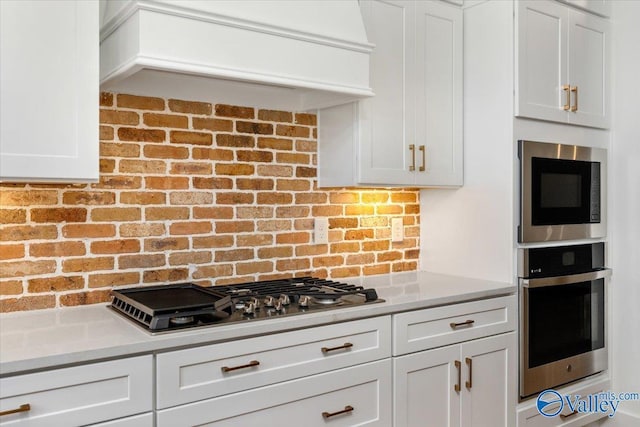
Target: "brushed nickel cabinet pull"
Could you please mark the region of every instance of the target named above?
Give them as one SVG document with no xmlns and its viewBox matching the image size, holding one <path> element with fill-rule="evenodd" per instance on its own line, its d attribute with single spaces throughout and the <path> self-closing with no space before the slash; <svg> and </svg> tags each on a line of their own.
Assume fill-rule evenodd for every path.
<svg viewBox="0 0 640 427">
<path fill-rule="evenodd" d="M 466 320 L 466 321 L 458 323 L 450 323 L 450 327 L 455 330 L 456 329 L 460 327 L 467 326 L 471 326 L 473 325 L 475 321 L 473 320 Z"/>
<path fill-rule="evenodd" d="M 426 160 L 425 147 L 424 145 L 420 145 L 419 148 L 422 154 L 422 164 L 419 168 L 419 171 L 424 172 L 426 169 Z"/>
<path fill-rule="evenodd" d="M 410 167 L 409 165 L 409 171 L 415 171 L 415 146 L 414 144 L 410 144 L 409 147 L 410 152 L 411 150 L 412 159 L 412 163 Z"/>
<path fill-rule="evenodd" d="M 465 382 L 465 384 L 466 388 L 470 390 L 472 387 L 472 359 L 467 357 L 466 359 L 465 357 L 465 363 L 468 365 L 469 369 L 469 380 Z"/>
<path fill-rule="evenodd" d="M 574 411 L 570 413 L 565 415 L 566 414 L 560 414 L 560 418 L 563 420 L 573 416 L 579 413 L 577 412 L 579 411 L 575 410 Z"/>
<path fill-rule="evenodd" d="M 329 347 L 322 347 L 321 349 L 322 353 L 326 353 L 337 350 L 346 349 L 353 347 L 353 344 L 348 342 L 340 346 L 328 348 Z"/>
<path fill-rule="evenodd" d="M 565 91 L 566 97 L 566 101 L 564 105 L 563 106 L 563 110 L 565 111 L 569 111 L 571 106 L 570 107 L 571 102 L 570 93 L 570 86 L 568 85 L 563 85 L 562 88 L 563 91 Z"/>
<path fill-rule="evenodd" d="M 8 410 L 2 411 L 0 412 L 0 416 L 3 416 L 17 413 L 26 412 L 30 411 L 31 407 L 30 408 L 30 404 L 26 403 L 28 404 L 23 404 L 18 407 L 19 408 Z"/>
<path fill-rule="evenodd" d="M 222 372 L 229 372 L 237 370 L 242 369 L 253 367 L 260 365 L 259 361 L 255 360 L 251 361 L 247 364 L 233 367 L 229 367 L 225 366 L 221 367 Z"/>
<path fill-rule="evenodd" d="M 575 94 L 575 103 L 570 109 L 571 112 L 576 112 L 578 109 L 578 87 L 576 86 L 570 88 L 570 92 L 574 92 Z"/>
<path fill-rule="evenodd" d="M 327 412 L 322 412 L 322 416 L 326 419 L 335 416 L 343 414 L 352 412 L 355 408 L 347 404 L 343 410 L 331 413 Z"/>
<path fill-rule="evenodd" d="M 454 364 L 457 369 L 458 375 L 457 382 L 454 386 L 454 391 L 458 392 L 458 394 L 461 390 L 461 362 L 455 359 Z"/>
</svg>

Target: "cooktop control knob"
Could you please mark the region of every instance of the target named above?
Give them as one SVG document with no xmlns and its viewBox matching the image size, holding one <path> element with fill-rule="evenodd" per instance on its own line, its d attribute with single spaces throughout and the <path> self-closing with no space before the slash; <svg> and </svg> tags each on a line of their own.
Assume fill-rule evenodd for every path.
<svg viewBox="0 0 640 427">
<path fill-rule="evenodd" d="M 255 297 L 252 297 L 249 302 L 254 305 L 254 309 L 257 310 L 259 310 L 261 305 L 259 299 Z"/>
<path fill-rule="evenodd" d="M 304 308 L 308 307 L 309 306 L 310 298 L 309 296 L 303 295 L 301 296 L 300 297 L 298 303 L 299 307 Z"/>
<path fill-rule="evenodd" d="M 246 315 L 251 316 L 255 314 L 256 307 L 254 303 L 253 302 L 249 302 L 245 304 L 245 306 L 243 312 Z"/>
<path fill-rule="evenodd" d="M 275 299 L 271 296 L 266 296 L 264 300 L 264 306 L 269 308 L 273 308 Z"/>
<path fill-rule="evenodd" d="M 274 309 L 279 312 L 283 310 L 283 305 L 281 300 L 279 299 L 274 301 Z"/>
<path fill-rule="evenodd" d="M 284 306 L 290 305 L 290 300 L 289 296 L 285 294 L 281 294 L 279 298 L 279 300 L 282 304 Z"/>
</svg>

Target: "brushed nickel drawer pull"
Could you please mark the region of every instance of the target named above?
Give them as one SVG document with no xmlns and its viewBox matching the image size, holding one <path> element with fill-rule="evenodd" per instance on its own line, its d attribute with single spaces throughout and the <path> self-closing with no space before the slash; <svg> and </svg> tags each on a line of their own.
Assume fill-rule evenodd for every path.
<svg viewBox="0 0 640 427">
<path fill-rule="evenodd" d="M 458 375 L 457 382 L 458 383 L 454 384 L 454 391 L 458 392 L 458 394 L 461 390 L 461 362 L 455 359 L 454 364 L 457 369 Z"/>
<path fill-rule="evenodd" d="M 26 403 L 28 404 L 23 404 L 18 407 L 19 408 L 8 410 L 2 411 L 0 412 L 0 416 L 3 416 L 17 413 L 26 412 L 30 411 L 31 407 L 30 408 L 30 404 Z"/>
<path fill-rule="evenodd" d="M 322 347 L 321 349 L 322 353 L 326 353 L 337 350 L 346 349 L 353 347 L 353 344 L 348 342 L 340 346 L 328 348 L 329 347 Z"/>
<path fill-rule="evenodd" d="M 579 411 L 575 410 L 574 411 L 570 413 L 565 415 L 566 414 L 560 414 L 560 418 L 563 420 L 564 420 L 577 414 L 579 413 L 577 412 Z"/>
<path fill-rule="evenodd" d="M 465 382 L 465 384 L 466 388 L 470 390 L 472 387 L 472 359 L 467 357 L 466 359 L 465 357 L 465 363 L 468 365 L 469 369 L 469 380 Z"/>
<path fill-rule="evenodd" d="M 229 372 L 237 370 L 242 369 L 253 367 L 260 365 L 259 361 L 255 360 L 251 361 L 247 364 L 233 367 L 229 367 L 225 366 L 221 367 L 222 372 Z"/>
<path fill-rule="evenodd" d="M 457 329 L 457 328 L 465 326 L 471 326 L 473 325 L 475 321 L 473 320 L 466 320 L 466 321 L 458 323 L 450 323 L 450 327 L 453 329 Z"/>
<path fill-rule="evenodd" d="M 331 413 L 327 412 L 322 412 L 322 416 L 326 419 L 335 416 L 343 414 L 352 412 L 355 408 L 347 404 L 343 410 Z"/>
</svg>

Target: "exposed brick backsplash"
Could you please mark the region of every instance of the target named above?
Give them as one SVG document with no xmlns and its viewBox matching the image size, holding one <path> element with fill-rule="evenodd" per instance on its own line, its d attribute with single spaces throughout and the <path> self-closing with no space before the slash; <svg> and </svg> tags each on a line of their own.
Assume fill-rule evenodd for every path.
<svg viewBox="0 0 640 427">
<path fill-rule="evenodd" d="M 416 270 L 419 253 L 419 191 L 415 189 L 318 189 L 316 177 L 317 130 L 316 115 L 310 114 L 103 92 L 100 99 L 100 182 L 93 184 L 0 184 L 0 312 L 83 305 L 108 301 L 113 287 L 173 283 L 192 281 L 204 286 L 305 275 L 338 278 Z M 319 216 L 329 217 L 329 244 L 313 244 L 313 220 Z M 398 244 L 390 241 L 391 217 L 403 217 L 406 239 Z"/>
</svg>

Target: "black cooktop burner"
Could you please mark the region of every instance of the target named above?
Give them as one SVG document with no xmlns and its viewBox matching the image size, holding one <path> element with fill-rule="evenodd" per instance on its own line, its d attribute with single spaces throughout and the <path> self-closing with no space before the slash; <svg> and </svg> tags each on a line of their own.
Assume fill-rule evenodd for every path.
<svg viewBox="0 0 640 427">
<path fill-rule="evenodd" d="M 297 315 L 315 311 L 332 309 L 383 301 L 378 298 L 375 290 L 338 282 L 308 277 L 255 282 L 205 288 L 189 283 L 182 284 L 132 288 L 113 291 L 113 300 L 111 308 L 131 319 L 153 333 L 234 322 L 245 322 L 282 316 Z"/>
</svg>

